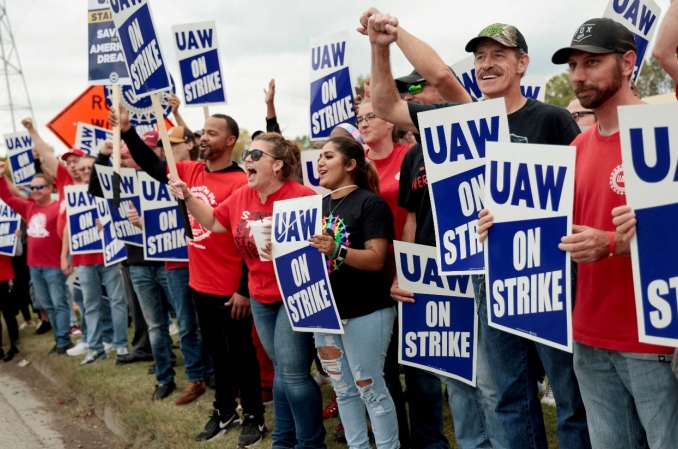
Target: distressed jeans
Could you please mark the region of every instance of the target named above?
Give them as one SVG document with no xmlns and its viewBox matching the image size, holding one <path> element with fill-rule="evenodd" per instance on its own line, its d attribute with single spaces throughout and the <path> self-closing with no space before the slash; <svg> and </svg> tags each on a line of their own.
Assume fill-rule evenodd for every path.
<svg viewBox="0 0 678 449">
<path fill-rule="evenodd" d="M 325 371 L 330 375 L 337 397 L 337 401 L 349 448 L 370 449 L 364 409 L 367 409 L 374 434 L 376 446 L 381 449 L 396 449 L 400 447 L 397 417 L 394 403 L 384 381 L 383 371 L 387 351 L 391 337 L 396 313 L 395 307 L 388 307 L 374 312 L 368 315 L 350 319 L 344 325 L 344 334 L 315 333 L 315 344 L 319 351 L 319 357 Z M 321 350 L 330 351 L 334 349 L 340 351 L 340 356 L 335 359 L 322 358 Z M 359 385 L 360 381 L 367 381 L 366 385 Z"/>
<path fill-rule="evenodd" d="M 61 348 L 69 346 L 72 343 L 69 335 L 70 325 L 70 312 L 68 302 L 68 290 L 65 282 L 67 278 L 62 272 L 60 268 L 30 267 L 30 272 L 37 301 L 47 313 L 54 331 L 54 335 L 57 347 Z"/>
</svg>

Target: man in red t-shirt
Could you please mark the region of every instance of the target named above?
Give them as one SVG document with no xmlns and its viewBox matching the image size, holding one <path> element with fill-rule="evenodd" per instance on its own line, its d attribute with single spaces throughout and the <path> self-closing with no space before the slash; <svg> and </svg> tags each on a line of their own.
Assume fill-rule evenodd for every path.
<svg viewBox="0 0 678 449">
<path fill-rule="evenodd" d="M 674 349 L 639 342 L 629 243 L 615 229 L 609 213 L 612 209 L 626 204 L 617 107 L 625 105 L 638 105 L 644 103 L 633 95 L 629 85 L 637 57 L 634 36 L 622 25 L 609 19 L 591 19 L 577 28 L 570 46 L 557 51 L 552 59 L 555 64 L 567 63 L 573 88 L 583 107 L 594 110 L 599 122 L 576 138 L 571 145 L 577 146 L 573 235 L 563 237 L 560 249 L 571 252 L 572 261 L 579 264 L 576 303 L 573 316 L 574 358 L 575 370 L 586 409 L 592 447 L 629 447 L 629 435 L 638 432 L 637 424 L 643 426 L 650 448 L 674 448 L 678 439 L 678 381 L 671 371 L 670 363 Z"/>
</svg>

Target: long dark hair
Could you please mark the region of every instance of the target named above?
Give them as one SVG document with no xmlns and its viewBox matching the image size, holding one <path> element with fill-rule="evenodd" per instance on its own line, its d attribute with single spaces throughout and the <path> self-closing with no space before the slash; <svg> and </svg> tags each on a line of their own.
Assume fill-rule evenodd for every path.
<svg viewBox="0 0 678 449">
<path fill-rule="evenodd" d="M 380 196 L 379 179 L 377 171 L 373 164 L 365 156 L 365 151 L 361 144 L 352 138 L 346 137 L 335 137 L 327 141 L 328 144 L 333 144 L 336 150 L 342 154 L 345 165 L 348 165 L 352 159 L 356 161 L 355 176 L 355 183 L 360 188 L 366 189 Z"/>
</svg>

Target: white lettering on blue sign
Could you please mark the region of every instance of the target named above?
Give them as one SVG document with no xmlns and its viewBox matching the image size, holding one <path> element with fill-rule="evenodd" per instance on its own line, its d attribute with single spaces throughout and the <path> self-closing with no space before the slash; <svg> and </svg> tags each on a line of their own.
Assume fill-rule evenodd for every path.
<svg viewBox="0 0 678 449">
<path fill-rule="evenodd" d="M 274 224 L 274 232 L 275 240 L 280 243 L 287 242 L 298 242 L 305 241 L 314 235 L 318 211 L 317 209 L 308 209 L 310 210 L 288 211 L 282 212 L 276 216 L 276 220 Z"/>
<path fill-rule="evenodd" d="M 424 128 L 424 136 L 426 140 L 429 158 L 435 164 L 442 164 L 448 161 L 453 162 L 483 158 L 485 157 L 485 142 L 498 140 L 500 117 L 495 115 L 489 119 L 483 118 L 476 120 L 469 120 L 465 123 L 454 122 L 449 125 L 451 131 L 448 143 L 444 125 L 439 125 L 434 128 L 430 127 Z M 468 135 L 470 135 L 473 145 L 469 145 Z"/>
<path fill-rule="evenodd" d="M 513 206 L 523 205 L 529 208 L 537 207 L 546 211 L 550 202 L 552 212 L 558 210 L 567 172 L 567 167 L 543 166 L 539 164 L 529 164 L 524 163 L 514 164 L 507 162 L 500 164 L 496 161 L 490 161 L 490 192 L 493 200 L 498 204 L 505 204 L 509 202 Z M 538 204 L 536 206 L 533 191 L 536 187 Z M 499 186 L 500 177 L 502 181 Z"/>
</svg>

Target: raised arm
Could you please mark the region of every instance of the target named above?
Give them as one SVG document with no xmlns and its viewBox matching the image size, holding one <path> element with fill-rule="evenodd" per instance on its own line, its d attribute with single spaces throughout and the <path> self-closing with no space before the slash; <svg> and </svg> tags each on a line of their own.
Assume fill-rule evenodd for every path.
<svg viewBox="0 0 678 449">
<path fill-rule="evenodd" d="M 0 162 L 0 198 L 12 209 L 25 219 L 26 219 L 26 206 L 28 205 L 28 201 L 15 197 L 10 190 L 9 186 L 9 182 L 4 175 L 6 168 L 6 162 Z"/>
<path fill-rule="evenodd" d="M 186 205 L 193 218 L 199 222 L 205 228 L 213 232 L 220 233 L 229 232 L 215 217 L 214 209 L 208 204 L 198 199 L 192 195 L 184 182 L 174 180 L 170 178 L 168 185 L 170 186 L 170 193 L 176 198 L 185 200 Z"/>
<path fill-rule="evenodd" d="M 187 125 L 179 111 L 179 109 L 181 102 L 177 95 L 176 96 L 173 92 L 168 99 L 168 103 L 172 108 L 172 113 L 176 121 L 178 126 L 182 126 L 186 129 L 190 129 Z"/>
<path fill-rule="evenodd" d="M 677 55 L 678 51 L 678 2 L 673 2 L 670 6 L 661 24 L 657 34 L 657 38 L 652 52 L 653 56 L 658 60 L 663 68 L 676 83 L 678 83 L 678 59 Z"/>
<path fill-rule="evenodd" d="M 41 138 L 34 126 L 32 118 L 28 117 L 22 120 L 22 124 L 30 134 L 34 146 L 33 148 L 34 152 L 38 155 L 44 165 L 51 174 L 56 174 L 59 162 L 54 153 L 47 143 Z"/>
<path fill-rule="evenodd" d="M 277 121 L 277 119 L 274 101 L 275 95 L 275 79 L 270 79 L 269 86 L 268 90 L 264 89 L 265 97 L 265 102 L 267 107 L 266 124 L 266 132 L 275 132 L 281 134 L 281 130 Z"/>
</svg>

